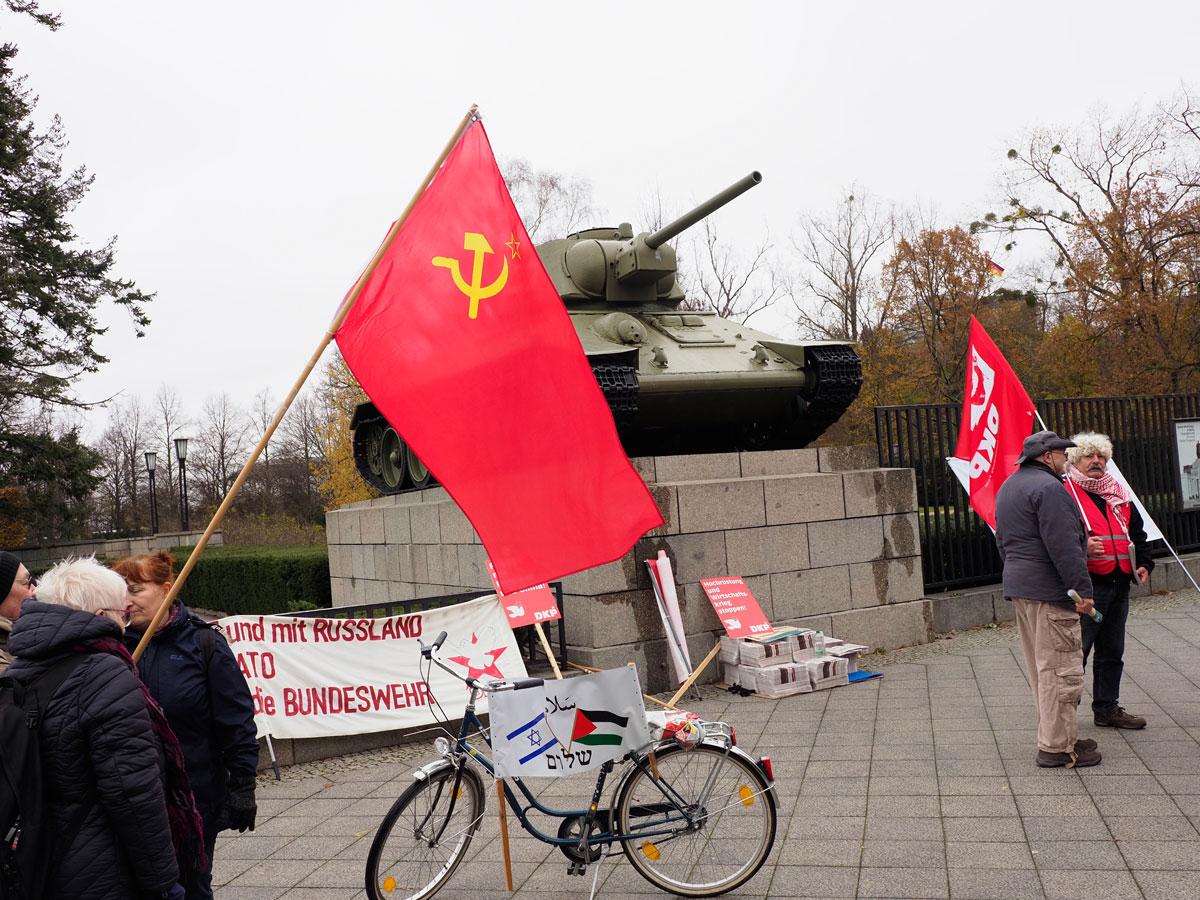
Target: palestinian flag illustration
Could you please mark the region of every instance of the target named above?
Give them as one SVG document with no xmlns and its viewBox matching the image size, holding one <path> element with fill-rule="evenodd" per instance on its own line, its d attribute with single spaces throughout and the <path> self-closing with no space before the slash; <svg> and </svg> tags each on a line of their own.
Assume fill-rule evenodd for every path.
<svg viewBox="0 0 1200 900">
<path fill-rule="evenodd" d="M 620 746 L 623 742 L 629 718 L 603 710 L 595 710 L 577 709 L 572 732 L 571 742 L 591 746 Z"/>
</svg>

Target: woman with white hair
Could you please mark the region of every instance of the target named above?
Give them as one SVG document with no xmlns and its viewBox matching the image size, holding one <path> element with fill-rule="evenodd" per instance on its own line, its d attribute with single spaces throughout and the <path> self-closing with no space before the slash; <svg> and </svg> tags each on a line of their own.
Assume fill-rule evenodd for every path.
<svg viewBox="0 0 1200 900">
<path fill-rule="evenodd" d="M 158 707 L 145 691 L 121 638 L 126 621 L 124 579 L 90 558 L 69 560 L 52 568 L 40 581 L 36 599 L 25 602 L 8 644 L 16 659 L 7 674 L 31 689 L 41 677 L 60 680 L 41 713 L 39 735 L 48 805 L 54 827 L 55 854 L 46 897 L 112 899 L 183 897 L 177 856 L 184 865 L 197 865 L 197 853 L 203 854 L 198 819 L 179 748 Z"/>
</svg>

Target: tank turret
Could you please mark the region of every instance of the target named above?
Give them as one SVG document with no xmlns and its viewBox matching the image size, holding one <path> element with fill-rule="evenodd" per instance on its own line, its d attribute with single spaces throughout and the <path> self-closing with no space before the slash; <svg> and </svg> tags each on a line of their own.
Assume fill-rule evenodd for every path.
<svg viewBox="0 0 1200 900">
<path fill-rule="evenodd" d="M 631 224 L 623 223 L 616 228 L 594 228 L 538 245 L 537 250 L 559 293 L 570 309 L 599 301 L 615 304 L 656 304 L 677 305 L 686 298 L 676 284 L 677 262 L 675 251 L 667 242 L 762 181 L 761 173 L 754 172 L 654 233 L 634 234 Z"/>
<path fill-rule="evenodd" d="M 567 309 L 594 374 L 611 409 L 624 449 L 631 456 L 801 448 L 833 424 L 857 397 L 861 384 L 861 363 L 851 343 L 783 341 L 710 311 L 679 309 L 687 298 L 677 281 L 677 254 L 667 242 L 763 180 L 759 172 L 753 172 L 657 231 L 635 234 L 631 224 L 589 229 L 539 244 L 536 249 Z M 430 484 L 431 476 L 373 405 L 360 404 L 353 417 L 355 463 L 365 480 L 386 493 Z"/>
</svg>

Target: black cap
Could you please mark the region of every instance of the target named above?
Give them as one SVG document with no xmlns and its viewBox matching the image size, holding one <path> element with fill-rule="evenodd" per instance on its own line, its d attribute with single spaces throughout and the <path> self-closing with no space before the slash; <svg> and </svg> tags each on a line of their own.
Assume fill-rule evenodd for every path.
<svg viewBox="0 0 1200 900">
<path fill-rule="evenodd" d="M 15 581 L 21 564 L 19 558 L 7 551 L 0 551 L 0 601 L 4 600 L 8 595 Z"/>
<path fill-rule="evenodd" d="M 1021 465 L 1034 459 L 1051 450 L 1071 448 L 1077 446 L 1074 442 L 1063 438 L 1051 431 L 1039 431 L 1024 440 L 1022 454 L 1017 460 L 1016 464 Z"/>
</svg>

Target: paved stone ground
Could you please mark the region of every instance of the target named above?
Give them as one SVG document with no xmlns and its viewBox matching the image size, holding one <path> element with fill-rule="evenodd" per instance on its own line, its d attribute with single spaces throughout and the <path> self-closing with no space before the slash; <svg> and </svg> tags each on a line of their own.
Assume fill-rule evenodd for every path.
<svg viewBox="0 0 1200 900">
<path fill-rule="evenodd" d="M 1039 769 L 1034 764 L 1033 711 L 1014 628 L 985 628 L 917 648 L 872 656 L 869 664 L 886 676 L 853 686 L 775 701 L 736 697 L 710 687 L 696 711 L 734 724 L 741 747 L 773 758 L 781 809 L 777 843 L 768 864 L 734 896 L 760 898 L 1171 898 L 1200 898 L 1200 598 L 1192 591 L 1137 602 L 1129 626 L 1122 703 L 1151 722 L 1142 733 L 1096 728 L 1082 706 L 1081 735 L 1098 739 L 1105 760 L 1099 767 L 1076 771 Z M 289 768 L 280 783 L 267 775 L 259 782 L 259 826 L 255 833 L 221 837 L 214 877 L 219 898 L 361 898 L 366 853 L 377 825 L 418 764 L 432 757 L 427 743 Z M 592 878 L 567 878 L 562 855 L 517 830 L 513 838 L 514 874 L 518 897 L 587 896 Z M 441 896 L 472 900 L 505 896 L 496 821 L 489 814 L 465 861 Z M 658 893 L 618 855 L 602 864 L 599 897 L 642 897 Z M 583 797 L 591 781 L 548 782 L 547 792 Z"/>
</svg>

